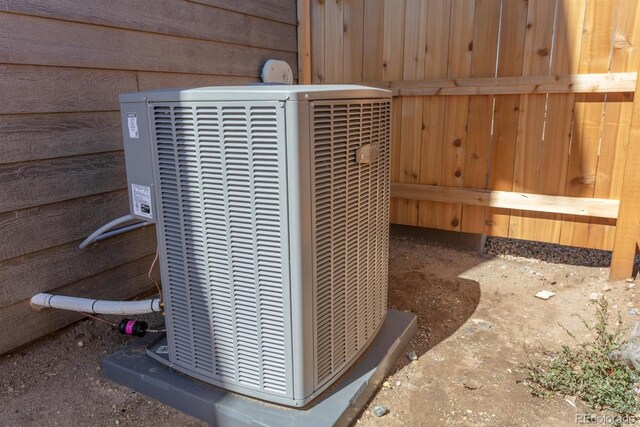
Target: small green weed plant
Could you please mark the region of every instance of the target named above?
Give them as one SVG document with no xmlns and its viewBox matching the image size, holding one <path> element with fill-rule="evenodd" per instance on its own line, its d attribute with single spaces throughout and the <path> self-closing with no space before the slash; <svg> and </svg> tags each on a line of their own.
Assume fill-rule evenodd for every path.
<svg viewBox="0 0 640 427">
<path fill-rule="evenodd" d="M 548 397 L 558 394 L 578 397 L 591 406 L 592 409 L 620 416 L 637 414 L 640 409 L 639 401 L 636 392 L 638 373 L 631 365 L 612 360 L 611 353 L 620 350 L 624 344 L 622 324 L 619 314 L 613 326 L 607 300 L 601 297 L 596 303 L 596 317 L 595 324 L 591 325 L 583 320 L 585 327 L 592 333 L 593 339 L 582 343 L 570 331 L 562 327 L 575 342 L 574 346 L 563 345 L 559 352 L 544 360 L 530 360 L 525 369 L 527 376 L 527 383 L 535 396 Z"/>
</svg>

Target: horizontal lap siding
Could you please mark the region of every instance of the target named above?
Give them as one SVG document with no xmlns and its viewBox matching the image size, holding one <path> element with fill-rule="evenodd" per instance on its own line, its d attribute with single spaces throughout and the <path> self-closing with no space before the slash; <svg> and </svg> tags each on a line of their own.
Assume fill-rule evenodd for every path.
<svg viewBox="0 0 640 427">
<path fill-rule="evenodd" d="M 254 1 L 222 0 L 189 0 L 194 2 L 208 5 L 249 15 L 262 17 L 276 21 L 295 25 L 297 21 L 296 9 L 289 0 L 259 0 Z"/>
<path fill-rule="evenodd" d="M 165 35 L 50 19 L 12 14 L 1 14 L 0 19 L 0 59 L 2 63 L 26 64 L 133 70 L 160 71 L 183 73 L 253 76 L 259 75 L 259 65 L 270 58 L 283 59 L 294 65 L 297 53 L 250 47 Z"/>
<path fill-rule="evenodd" d="M 0 13 L 0 90 L 4 98 L 0 105 L 0 179 L 3 189 L 0 195 L 0 319 L 12 334 L 0 334 L 0 354 L 76 321 L 81 315 L 52 310 L 36 313 L 29 308 L 28 299 L 35 293 L 47 291 L 71 295 L 113 299 L 129 298 L 151 288 L 146 273 L 156 248 L 154 227 L 148 227 L 106 240 L 83 251 L 77 247 L 81 240 L 101 225 L 128 212 L 118 97 L 121 93 L 162 88 L 225 85 L 242 85 L 259 81 L 260 69 L 266 58 L 283 59 L 296 71 L 296 8 L 294 0 L 232 2 L 220 0 L 144 0 L 84 1 L 6 0 Z"/>
<path fill-rule="evenodd" d="M 121 131 L 120 118 L 118 112 L 94 112 L 68 113 L 0 115 L 0 141 L 2 141 L 2 153 L 0 157 L 0 164 L 23 162 L 78 155 L 93 154 L 122 150 L 120 138 Z"/>
<path fill-rule="evenodd" d="M 37 162 L 15 163 L 0 166 L 0 180 L 3 184 L 3 191 L 0 195 L 0 212 L 5 212 L 52 203 L 63 200 L 112 191 L 126 187 L 126 181 L 124 171 L 124 155 L 122 151 L 112 153 L 98 154 L 42 160 Z"/>
<path fill-rule="evenodd" d="M 117 28 L 130 29 L 152 33 L 158 33 L 211 41 L 215 41 L 242 46 L 249 46 L 295 52 L 297 48 L 295 26 L 290 23 L 277 22 L 265 17 L 236 13 L 202 4 L 171 0 L 110 0 L 105 8 L 105 2 L 68 0 L 7 0 L 6 11 L 15 13 L 83 23 L 88 23 Z M 283 7 L 296 11 L 286 2 L 279 2 Z"/>
<path fill-rule="evenodd" d="M 0 114 L 108 111 L 118 111 L 118 103 L 117 94 L 137 90 L 136 73 L 130 71 L 90 69 L 25 65 L 5 64 L 0 63 L 0 91 L 3 95 L 3 99 L 0 103 Z"/>
<path fill-rule="evenodd" d="M 101 225 L 113 219 L 126 213 L 128 209 L 128 196 L 126 190 L 122 189 L 114 192 L 100 194 L 23 209 L 7 212 L 0 214 L 0 234 L 3 238 L 0 242 L 0 260 L 6 260 L 15 257 L 24 255 L 85 237 Z"/>
</svg>

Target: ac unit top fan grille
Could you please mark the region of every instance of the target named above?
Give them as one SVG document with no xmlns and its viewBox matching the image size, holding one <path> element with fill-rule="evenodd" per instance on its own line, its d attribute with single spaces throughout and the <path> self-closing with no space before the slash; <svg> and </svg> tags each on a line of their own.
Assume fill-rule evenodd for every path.
<svg viewBox="0 0 640 427">
<path fill-rule="evenodd" d="M 207 378 L 278 394 L 287 394 L 283 288 L 287 274 L 288 260 L 283 247 L 286 216 L 284 189 L 286 184 L 279 171 L 284 169 L 284 149 L 277 131 L 279 109 L 273 104 L 258 107 L 254 104 L 190 105 L 169 103 L 154 105 L 153 112 L 160 194 L 163 257 L 168 272 L 167 316 L 173 363 Z"/>
</svg>

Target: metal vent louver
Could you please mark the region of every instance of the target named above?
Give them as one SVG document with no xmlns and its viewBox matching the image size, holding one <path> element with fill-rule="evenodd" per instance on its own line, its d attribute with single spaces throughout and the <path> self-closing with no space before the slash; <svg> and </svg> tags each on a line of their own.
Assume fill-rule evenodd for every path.
<svg viewBox="0 0 640 427">
<path fill-rule="evenodd" d="M 283 270 L 289 260 L 283 258 L 281 227 L 284 219 L 281 198 L 282 180 L 279 173 L 283 156 L 278 143 L 276 106 L 204 106 L 158 105 L 153 108 L 157 149 L 165 249 L 169 279 L 170 338 L 175 364 L 209 377 L 275 393 L 286 393 L 283 303 Z"/>
<path fill-rule="evenodd" d="M 316 265 L 316 295 L 315 326 L 317 343 L 315 361 L 315 384 L 320 386 L 341 370 L 367 345 L 383 319 L 386 309 L 387 263 L 388 249 L 390 105 L 389 101 L 369 102 L 356 100 L 345 102 L 314 102 L 312 109 L 314 159 L 313 164 L 314 181 Z M 379 149 L 379 159 L 371 164 L 357 164 L 354 153 L 358 148 L 369 144 Z"/>
</svg>

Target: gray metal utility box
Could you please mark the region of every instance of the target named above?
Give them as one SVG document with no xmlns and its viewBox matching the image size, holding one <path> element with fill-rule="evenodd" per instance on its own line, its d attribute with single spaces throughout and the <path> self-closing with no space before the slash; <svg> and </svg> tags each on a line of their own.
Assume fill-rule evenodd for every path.
<svg viewBox="0 0 640 427">
<path fill-rule="evenodd" d="M 167 330 L 169 361 L 174 369 L 220 387 L 268 401 L 293 406 L 303 406 L 334 382 L 366 349 L 378 332 L 386 313 L 388 249 L 391 92 L 366 86 L 272 86 L 214 87 L 183 90 L 165 90 L 126 94 L 120 96 L 131 213 L 139 218 L 156 223 Z"/>
</svg>

